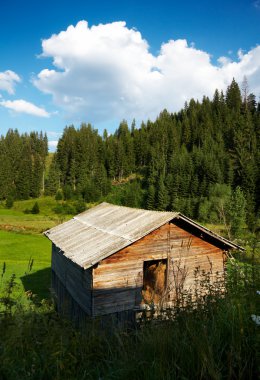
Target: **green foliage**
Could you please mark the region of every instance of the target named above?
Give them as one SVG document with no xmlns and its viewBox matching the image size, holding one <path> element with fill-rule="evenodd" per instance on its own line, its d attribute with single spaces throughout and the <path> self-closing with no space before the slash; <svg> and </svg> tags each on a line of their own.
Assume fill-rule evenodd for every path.
<svg viewBox="0 0 260 380">
<path fill-rule="evenodd" d="M 72 198 L 73 194 L 72 187 L 69 185 L 65 185 L 63 188 L 63 192 L 64 200 L 70 200 Z"/>
<path fill-rule="evenodd" d="M 129 206 L 127 207 L 142 208 L 143 206 L 143 195 L 140 181 L 136 180 L 132 180 L 125 188 L 125 190 L 124 195 L 122 199 L 122 205 Z"/>
<path fill-rule="evenodd" d="M 61 204 L 57 204 L 53 209 L 53 210 L 56 214 L 69 215 L 74 215 L 78 213 L 75 206 L 66 202 L 65 202 Z"/>
<path fill-rule="evenodd" d="M 31 213 L 34 214 L 39 214 L 40 213 L 40 209 L 38 203 L 39 202 L 35 202 L 31 210 Z"/>
<path fill-rule="evenodd" d="M 198 212 L 198 219 L 202 221 L 203 222 L 205 222 L 209 220 L 209 217 L 212 204 L 211 203 L 208 199 L 204 199 L 204 200 L 200 202 Z"/>
<path fill-rule="evenodd" d="M 38 202 L 35 202 L 31 209 L 26 208 L 26 209 L 23 210 L 24 214 L 39 214 L 40 212 L 40 210 Z"/>
<path fill-rule="evenodd" d="M 9 209 L 13 207 L 14 199 L 13 197 L 9 195 L 6 200 L 5 204 L 6 208 L 7 208 Z"/>
<path fill-rule="evenodd" d="M 146 206 L 148 210 L 152 210 L 155 209 L 155 194 L 156 196 L 155 188 L 153 184 L 150 184 L 148 188 L 147 201 L 147 202 Z"/>
<path fill-rule="evenodd" d="M 54 154 L 51 161 L 49 168 L 48 176 L 45 182 L 45 195 L 54 195 L 58 193 L 59 192 L 60 182 L 60 172 L 56 158 L 56 154 Z M 59 200 L 63 199 L 61 198 L 62 199 L 57 199 Z"/>
<path fill-rule="evenodd" d="M 87 180 L 84 187 L 82 191 L 82 195 L 85 202 L 97 202 L 101 195 L 99 189 L 96 187 L 94 182 L 93 179 L 89 179 L 91 180 Z"/>
<path fill-rule="evenodd" d="M 209 188 L 208 197 L 201 198 L 198 204 L 198 219 L 204 222 L 218 223 L 222 223 L 227 224 L 229 210 L 231 193 L 231 189 L 229 185 L 215 183 L 217 184 L 210 185 Z"/>
<path fill-rule="evenodd" d="M 17 130 L 10 130 L 7 133 L 5 137 L 1 136 L 0 139 L 0 184 L 0 199 L 6 199 L 11 192 L 15 197 L 17 199 L 26 199 L 39 196 L 43 186 L 43 176 L 45 161 L 47 154 L 47 138 L 42 133 L 32 132 L 29 134 L 19 134 Z"/>
<path fill-rule="evenodd" d="M 74 206 L 77 214 L 84 212 L 86 209 L 86 205 L 84 201 L 83 200 L 79 200 L 75 202 L 74 201 Z"/>
<path fill-rule="evenodd" d="M 230 85 L 228 86 L 226 94 L 226 103 L 227 105 L 233 112 L 238 114 L 240 111 L 242 103 L 241 94 L 239 87 L 237 83 L 234 78 L 233 79 Z"/>
<path fill-rule="evenodd" d="M 63 200 L 63 195 L 62 190 L 58 189 L 55 195 L 55 200 L 58 201 Z"/>
<path fill-rule="evenodd" d="M 168 204 L 168 197 L 167 190 L 164 184 L 164 181 L 162 176 L 160 176 L 159 179 L 157 187 L 156 207 L 157 210 L 161 210 L 162 211 L 166 209 Z"/>
<path fill-rule="evenodd" d="M 233 237 L 239 237 L 241 234 L 245 226 L 246 220 L 246 201 L 243 192 L 240 188 L 241 187 L 237 187 L 233 192 L 231 197 L 229 211 L 229 219 L 231 226 L 231 232 Z"/>
</svg>

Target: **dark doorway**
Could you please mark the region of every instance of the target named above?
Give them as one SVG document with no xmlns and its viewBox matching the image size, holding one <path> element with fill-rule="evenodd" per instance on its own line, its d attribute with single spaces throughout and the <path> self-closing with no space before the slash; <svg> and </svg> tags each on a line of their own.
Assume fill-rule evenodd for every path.
<svg viewBox="0 0 260 380">
<path fill-rule="evenodd" d="M 162 260 L 158 260 L 146 261 L 145 260 L 143 268 L 143 281 L 142 300 L 142 304 L 157 304 L 161 301 L 166 289 L 167 265 L 167 258 Z"/>
</svg>

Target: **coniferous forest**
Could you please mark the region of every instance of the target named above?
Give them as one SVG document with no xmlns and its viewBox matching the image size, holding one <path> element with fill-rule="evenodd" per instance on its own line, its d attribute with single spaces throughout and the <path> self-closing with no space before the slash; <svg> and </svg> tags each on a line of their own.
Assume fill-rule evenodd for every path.
<svg viewBox="0 0 260 380">
<path fill-rule="evenodd" d="M 159 210 L 176 210 L 203 222 L 224 222 L 228 212 L 244 213 L 248 227 L 253 230 L 260 206 L 260 105 L 254 94 L 249 93 L 245 79 L 241 90 L 234 79 L 224 94 L 216 90 L 212 100 L 205 96 L 201 102 L 191 99 L 179 113 L 173 113 L 163 110 L 154 122 L 144 121 L 138 129 L 134 121 L 130 126 L 123 120 L 114 134 L 109 135 L 105 129 L 102 137 L 90 124 L 83 123 L 78 130 L 72 125 L 65 128 L 47 172 L 45 168 L 47 152 L 47 137 L 34 132 L 20 135 L 17 131 L 11 130 L 0 139 L 0 199 L 4 200 L 11 196 L 15 199 L 26 199 L 43 195 L 56 195 L 59 191 L 64 199 L 81 199 L 86 202 L 95 202 L 107 200 L 128 206 Z M 114 189 L 121 187 L 125 190 L 113 197 Z"/>
</svg>

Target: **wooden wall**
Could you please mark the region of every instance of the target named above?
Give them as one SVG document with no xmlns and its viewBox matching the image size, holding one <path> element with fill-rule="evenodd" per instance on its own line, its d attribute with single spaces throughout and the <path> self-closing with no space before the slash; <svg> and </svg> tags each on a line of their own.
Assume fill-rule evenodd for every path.
<svg viewBox="0 0 260 380">
<path fill-rule="evenodd" d="M 136 242 L 100 262 L 93 270 L 93 316 L 102 315 L 137 308 L 139 308 L 142 301 L 143 273 L 143 262 L 153 260 L 168 259 L 167 286 L 169 293 L 167 297 L 167 302 L 172 301 L 176 295 L 175 290 L 176 278 L 179 282 L 183 273 L 185 273 L 185 288 L 188 289 L 194 285 L 194 272 L 197 267 L 207 272 L 211 270 L 213 278 L 217 271 L 222 275 L 224 269 L 223 260 L 223 253 L 222 249 L 208 242 L 201 237 L 199 231 L 197 231 L 197 236 L 181 227 L 175 223 L 168 223 Z"/>
<path fill-rule="evenodd" d="M 77 304 L 88 316 L 92 315 L 92 269 L 85 270 L 65 257 L 59 249 L 53 244 L 52 247 L 52 289 L 56 297 L 57 309 L 64 314 L 68 314 L 70 317 L 77 313 Z"/>
</svg>

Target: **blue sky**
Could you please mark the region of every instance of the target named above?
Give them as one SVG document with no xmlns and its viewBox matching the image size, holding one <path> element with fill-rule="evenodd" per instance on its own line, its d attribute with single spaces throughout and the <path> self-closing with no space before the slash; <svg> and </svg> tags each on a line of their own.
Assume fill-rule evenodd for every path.
<svg viewBox="0 0 260 380">
<path fill-rule="evenodd" d="M 224 89 L 233 76 L 240 82 L 245 74 L 248 79 L 250 89 L 260 96 L 260 49 L 259 45 L 260 27 L 260 1 L 167 1 L 57 1 L 22 1 L 0 0 L 0 133 L 4 135 L 9 128 L 16 128 L 20 131 L 42 130 L 48 132 L 52 147 L 65 126 L 72 123 L 79 127 L 81 121 L 90 122 L 101 131 L 106 127 L 111 133 L 123 118 L 130 120 L 135 117 L 138 123 L 148 118 L 153 119 L 164 108 L 175 111 L 181 108 L 184 102 L 192 97 L 199 99 L 205 94 L 211 96 L 216 87 Z"/>
</svg>

